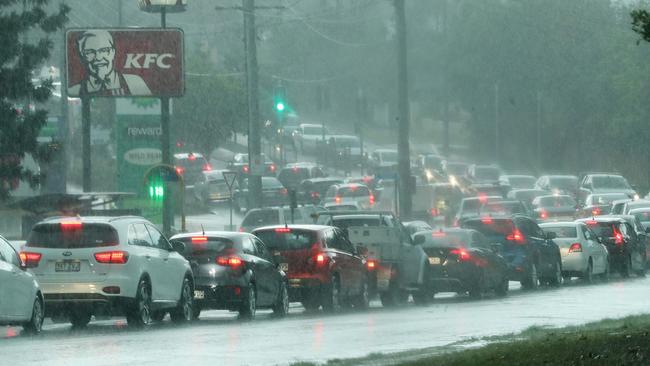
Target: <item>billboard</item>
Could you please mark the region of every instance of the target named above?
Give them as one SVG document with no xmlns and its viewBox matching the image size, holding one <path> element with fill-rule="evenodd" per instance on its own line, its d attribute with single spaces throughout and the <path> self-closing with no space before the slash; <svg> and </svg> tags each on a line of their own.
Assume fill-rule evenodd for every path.
<svg viewBox="0 0 650 366">
<path fill-rule="evenodd" d="M 184 92 L 183 38 L 183 31 L 175 28 L 155 29 L 143 29 L 121 28 L 117 29 L 67 29 L 66 34 L 66 59 L 68 96 L 73 97 L 89 96 L 94 97 L 123 97 L 127 96 L 172 97 L 182 96 Z"/>
</svg>

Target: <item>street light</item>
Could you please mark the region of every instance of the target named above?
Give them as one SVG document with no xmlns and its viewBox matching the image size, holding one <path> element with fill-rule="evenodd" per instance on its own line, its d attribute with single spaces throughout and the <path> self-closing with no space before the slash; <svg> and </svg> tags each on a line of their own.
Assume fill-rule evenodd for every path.
<svg viewBox="0 0 650 366">
<path fill-rule="evenodd" d="M 166 28 L 166 16 L 167 12 L 172 12 L 176 13 L 185 11 L 187 0 L 138 0 L 139 9 L 146 12 L 161 12 L 161 28 Z M 170 112 L 169 97 L 161 97 L 161 142 L 162 164 L 167 165 L 171 165 L 170 140 L 170 126 L 169 128 Z M 173 216 L 171 203 L 169 195 L 163 195 L 163 231 L 168 237 L 171 233 L 171 224 L 173 220 Z"/>
</svg>

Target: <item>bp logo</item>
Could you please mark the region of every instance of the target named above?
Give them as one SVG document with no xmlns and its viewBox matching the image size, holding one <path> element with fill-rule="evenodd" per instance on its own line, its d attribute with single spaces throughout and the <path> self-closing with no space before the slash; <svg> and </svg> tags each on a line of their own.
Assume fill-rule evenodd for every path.
<svg viewBox="0 0 650 366">
<path fill-rule="evenodd" d="M 159 99 L 155 98 L 132 98 L 130 103 L 140 108 L 147 109 L 151 108 L 155 106 L 159 103 Z"/>
</svg>

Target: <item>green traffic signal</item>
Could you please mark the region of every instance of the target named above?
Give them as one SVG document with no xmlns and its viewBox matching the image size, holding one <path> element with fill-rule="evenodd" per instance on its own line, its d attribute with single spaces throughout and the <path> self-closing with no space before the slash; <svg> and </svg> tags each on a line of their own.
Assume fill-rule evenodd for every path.
<svg viewBox="0 0 650 366">
<path fill-rule="evenodd" d="M 149 186 L 149 197 L 153 199 L 160 199 L 164 197 L 164 187 L 161 183 L 157 183 Z"/>
<path fill-rule="evenodd" d="M 284 111 L 285 107 L 284 103 L 283 102 L 280 102 L 276 103 L 276 110 L 281 112 Z"/>
</svg>

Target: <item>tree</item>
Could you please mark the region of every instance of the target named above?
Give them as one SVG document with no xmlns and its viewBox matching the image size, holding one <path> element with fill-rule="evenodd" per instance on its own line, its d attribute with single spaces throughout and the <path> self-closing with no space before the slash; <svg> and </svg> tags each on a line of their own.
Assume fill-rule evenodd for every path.
<svg viewBox="0 0 650 366">
<path fill-rule="evenodd" d="M 644 41 L 650 42 L 650 13 L 646 10 L 642 9 L 632 10 L 631 14 L 632 21 L 632 29 L 641 36 Z"/>
<path fill-rule="evenodd" d="M 47 149 L 38 145 L 37 137 L 41 128 L 46 123 L 47 111 L 42 109 L 30 109 L 31 103 L 47 101 L 52 91 L 52 80 L 35 83 L 32 79 L 32 72 L 48 58 L 53 45 L 48 35 L 61 29 L 67 20 L 68 7 L 61 4 L 57 12 L 52 13 L 47 10 L 48 0 L 30 0 L 23 2 L 16 0 L 5 0 L 0 3 L 0 81 L 0 201 L 6 200 L 22 180 L 34 185 L 38 180 L 38 175 L 24 168 L 21 164 L 26 154 L 30 154 L 40 161 L 47 159 Z M 25 4 L 21 9 L 20 4 Z"/>
</svg>

